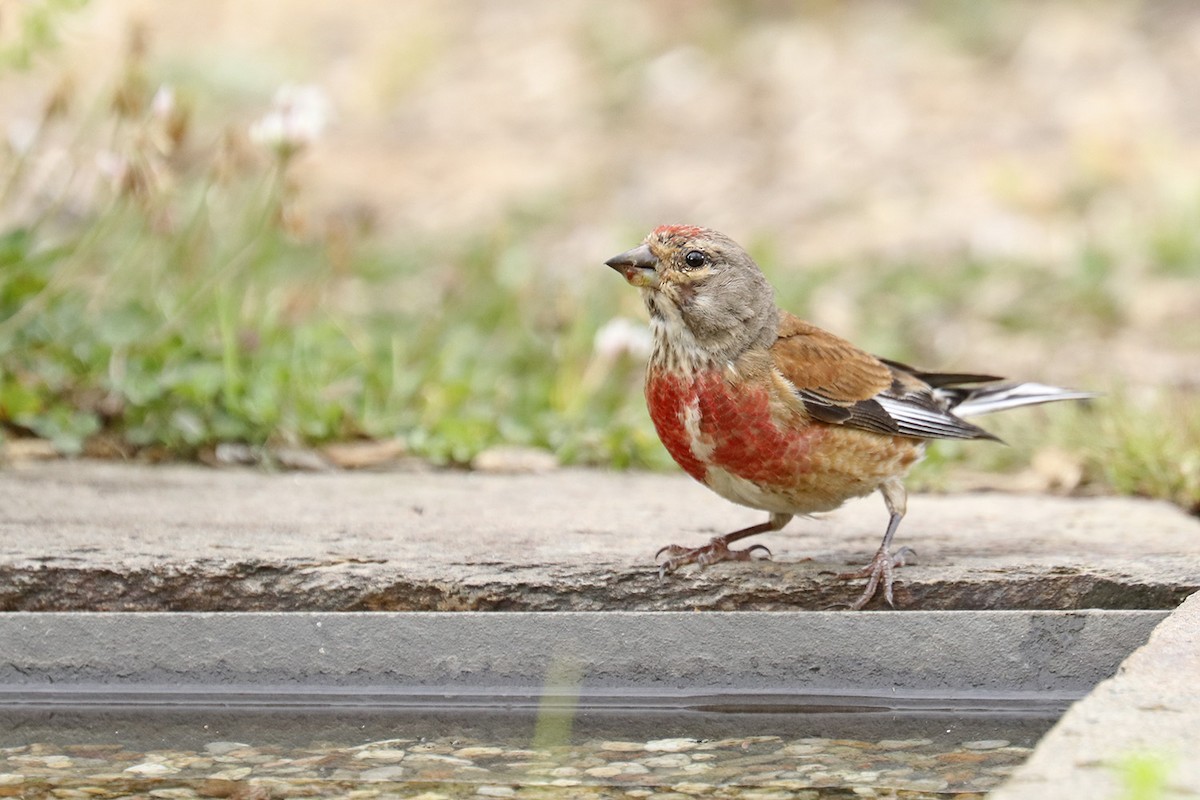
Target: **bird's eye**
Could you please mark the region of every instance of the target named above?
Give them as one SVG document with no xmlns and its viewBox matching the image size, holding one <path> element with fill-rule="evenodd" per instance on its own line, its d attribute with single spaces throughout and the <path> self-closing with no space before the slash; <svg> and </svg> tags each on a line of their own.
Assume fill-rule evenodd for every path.
<svg viewBox="0 0 1200 800">
<path fill-rule="evenodd" d="M 691 250 L 685 254 L 684 259 L 687 268 L 694 269 L 701 267 L 707 262 L 707 257 L 702 251 L 696 250 Z"/>
</svg>

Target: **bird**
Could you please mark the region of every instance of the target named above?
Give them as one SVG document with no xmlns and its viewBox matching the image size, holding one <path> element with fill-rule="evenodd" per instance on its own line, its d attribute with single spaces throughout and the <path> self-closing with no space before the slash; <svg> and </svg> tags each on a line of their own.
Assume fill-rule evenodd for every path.
<svg viewBox="0 0 1200 800">
<path fill-rule="evenodd" d="M 863 569 L 838 575 L 843 579 L 866 578 L 866 586 L 849 608 L 862 610 L 882 590 L 884 601 L 894 608 L 894 572 L 914 552 L 906 547 L 892 553 L 892 543 L 908 503 L 903 478 L 923 456 L 928 441 L 941 439 L 1000 440 L 966 418 L 1025 405 L 1092 398 L 1093 393 L 981 374 L 925 372 L 902 363 L 869 354 L 852 343 L 778 308 L 772 287 L 757 264 L 734 240 L 712 229 L 693 225 L 661 225 L 649 233 L 641 244 L 604 262 L 639 290 L 649 315 L 652 343 L 644 385 L 648 411 L 662 444 L 684 472 L 727 500 L 769 513 L 767 521 L 718 536 L 698 548 L 669 544 L 654 556 L 662 577 L 692 563 L 702 568 L 721 561 L 771 557 L 761 543 L 737 550 L 729 545 L 750 536 L 782 530 L 794 517 L 834 510 L 850 499 L 880 492 L 890 517 L 879 548 Z"/>
</svg>

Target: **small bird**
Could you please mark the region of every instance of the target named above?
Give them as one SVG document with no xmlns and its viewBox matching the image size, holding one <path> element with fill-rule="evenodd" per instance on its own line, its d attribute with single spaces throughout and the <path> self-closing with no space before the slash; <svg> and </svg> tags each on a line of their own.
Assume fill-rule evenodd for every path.
<svg viewBox="0 0 1200 800">
<path fill-rule="evenodd" d="M 733 550 L 728 545 L 750 536 L 782 529 L 794 516 L 834 510 L 848 500 L 880 490 L 890 517 L 881 545 L 866 567 L 838 578 L 867 578 L 866 588 L 850 608 L 862 609 L 882 586 L 885 602 L 894 607 L 893 572 L 912 550 L 891 551 L 892 540 L 906 509 L 905 473 L 923 456 L 926 442 L 933 439 L 998 439 L 963 418 L 1006 409 L 1052 401 L 1090 398 L 1093 394 L 1034 383 L 1008 383 L 989 375 L 928 373 L 874 355 L 775 306 L 773 289 L 755 262 L 736 242 L 714 230 L 688 225 L 662 225 L 651 232 L 640 245 L 605 262 L 640 291 L 649 313 L 653 344 L 644 385 L 648 410 L 662 443 L 685 472 L 729 501 L 770 513 L 768 521 L 716 537 L 701 547 L 666 546 L 657 553 L 664 576 L 688 564 L 703 566 L 726 560 L 749 560 L 763 545 Z"/>
</svg>

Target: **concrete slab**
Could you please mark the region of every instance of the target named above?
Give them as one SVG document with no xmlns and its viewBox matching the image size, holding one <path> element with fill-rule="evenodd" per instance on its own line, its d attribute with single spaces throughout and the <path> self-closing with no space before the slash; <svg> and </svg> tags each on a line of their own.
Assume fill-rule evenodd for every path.
<svg viewBox="0 0 1200 800">
<path fill-rule="evenodd" d="M 856 597 L 861 584 L 836 581 L 833 574 L 865 563 L 877 545 L 886 517 L 878 497 L 856 501 L 822 519 L 797 520 L 781 533 L 757 537 L 774 551 L 774 562 L 720 564 L 705 571 L 689 570 L 660 581 L 652 557 L 667 543 L 691 544 L 762 519 L 760 513 L 725 502 L 684 476 L 561 470 L 531 476 L 454 472 L 286 473 L 80 461 L 29 464 L 0 471 L 0 610 L 787 610 L 828 608 Z M 897 540 L 918 550 L 918 564 L 900 570 L 897 602 L 906 609 L 1172 608 L 1200 586 L 1200 521 L 1167 504 L 1119 498 L 1078 499 L 990 494 L 913 497 Z"/>
<path fill-rule="evenodd" d="M 1042 800 L 1048 797 L 1109 798 L 1121 797 L 1195 798 L 1200 778 L 1200 594 L 1194 595 L 1153 631 L 1148 642 L 1125 661 L 1115 676 L 1099 684 L 1088 696 L 1074 705 L 1044 738 L 1031 757 L 1004 786 L 989 795 L 990 800 Z M 1158 790 L 1130 791 L 1122 785 L 1136 759 Z"/>
<path fill-rule="evenodd" d="M 558 691 L 581 696 L 585 707 L 614 701 L 643 708 L 736 705 L 781 711 L 781 706 L 829 705 L 878 709 L 1011 710 L 1077 698 L 1114 671 L 1128 652 L 1142 644 L 1168 611 L 886 612 L 875 614 L 764 612 L 601 612 L 157 613 L 0 613 L 0 704 L 79 703 L 120 696 L 128 704 L 179 704 L 187 695 L 208 696 L 223 704 L 341 704 L 366 695 L 374 706 L 498 702 L 506 707 Z"/>
</svg>

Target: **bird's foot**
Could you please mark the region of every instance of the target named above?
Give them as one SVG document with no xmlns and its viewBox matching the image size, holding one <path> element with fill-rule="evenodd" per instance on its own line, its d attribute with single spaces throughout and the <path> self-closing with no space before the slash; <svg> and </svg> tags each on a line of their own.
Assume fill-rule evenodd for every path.
<svg viewBox="0 0 1200 800">
<path fill-rule="evenodd" d="M 661 578 L 689 564 L 696 564 L 701 568 L 723 561 L 751 561 L 758 550 L 764 553 L 767 560 L 771 558 L 770 550 L 759 543 L 743 549 L 731 549 L 728 545 L 727 537 L 714 537 L 708 544 L 694 548 L 688 548 L 673 544 L 661 548 L 655 555 L 656 563 L 665 553 L 667 558 L 659 563 L 659 574 Z"/>
<path fill-rule="evenodd" d="M 875 595 L 882 583 L 884 599 L 888 605 L 894 607 L 893 582 L 895 569 L 906 565 L 908 559 L 917 554 L 910 547 L 903 547 L 892 555 L 886 547 L 881 547 L 870 562 L 861 569 L 853 572 L 837 574 L 836 578 L 840 580 L 851 580 L 865 577 L 869 580 L 864 590 L 857 600 L 850 604 L 851 609 L 860 610 L 868 604 Z"/>
</svg>

